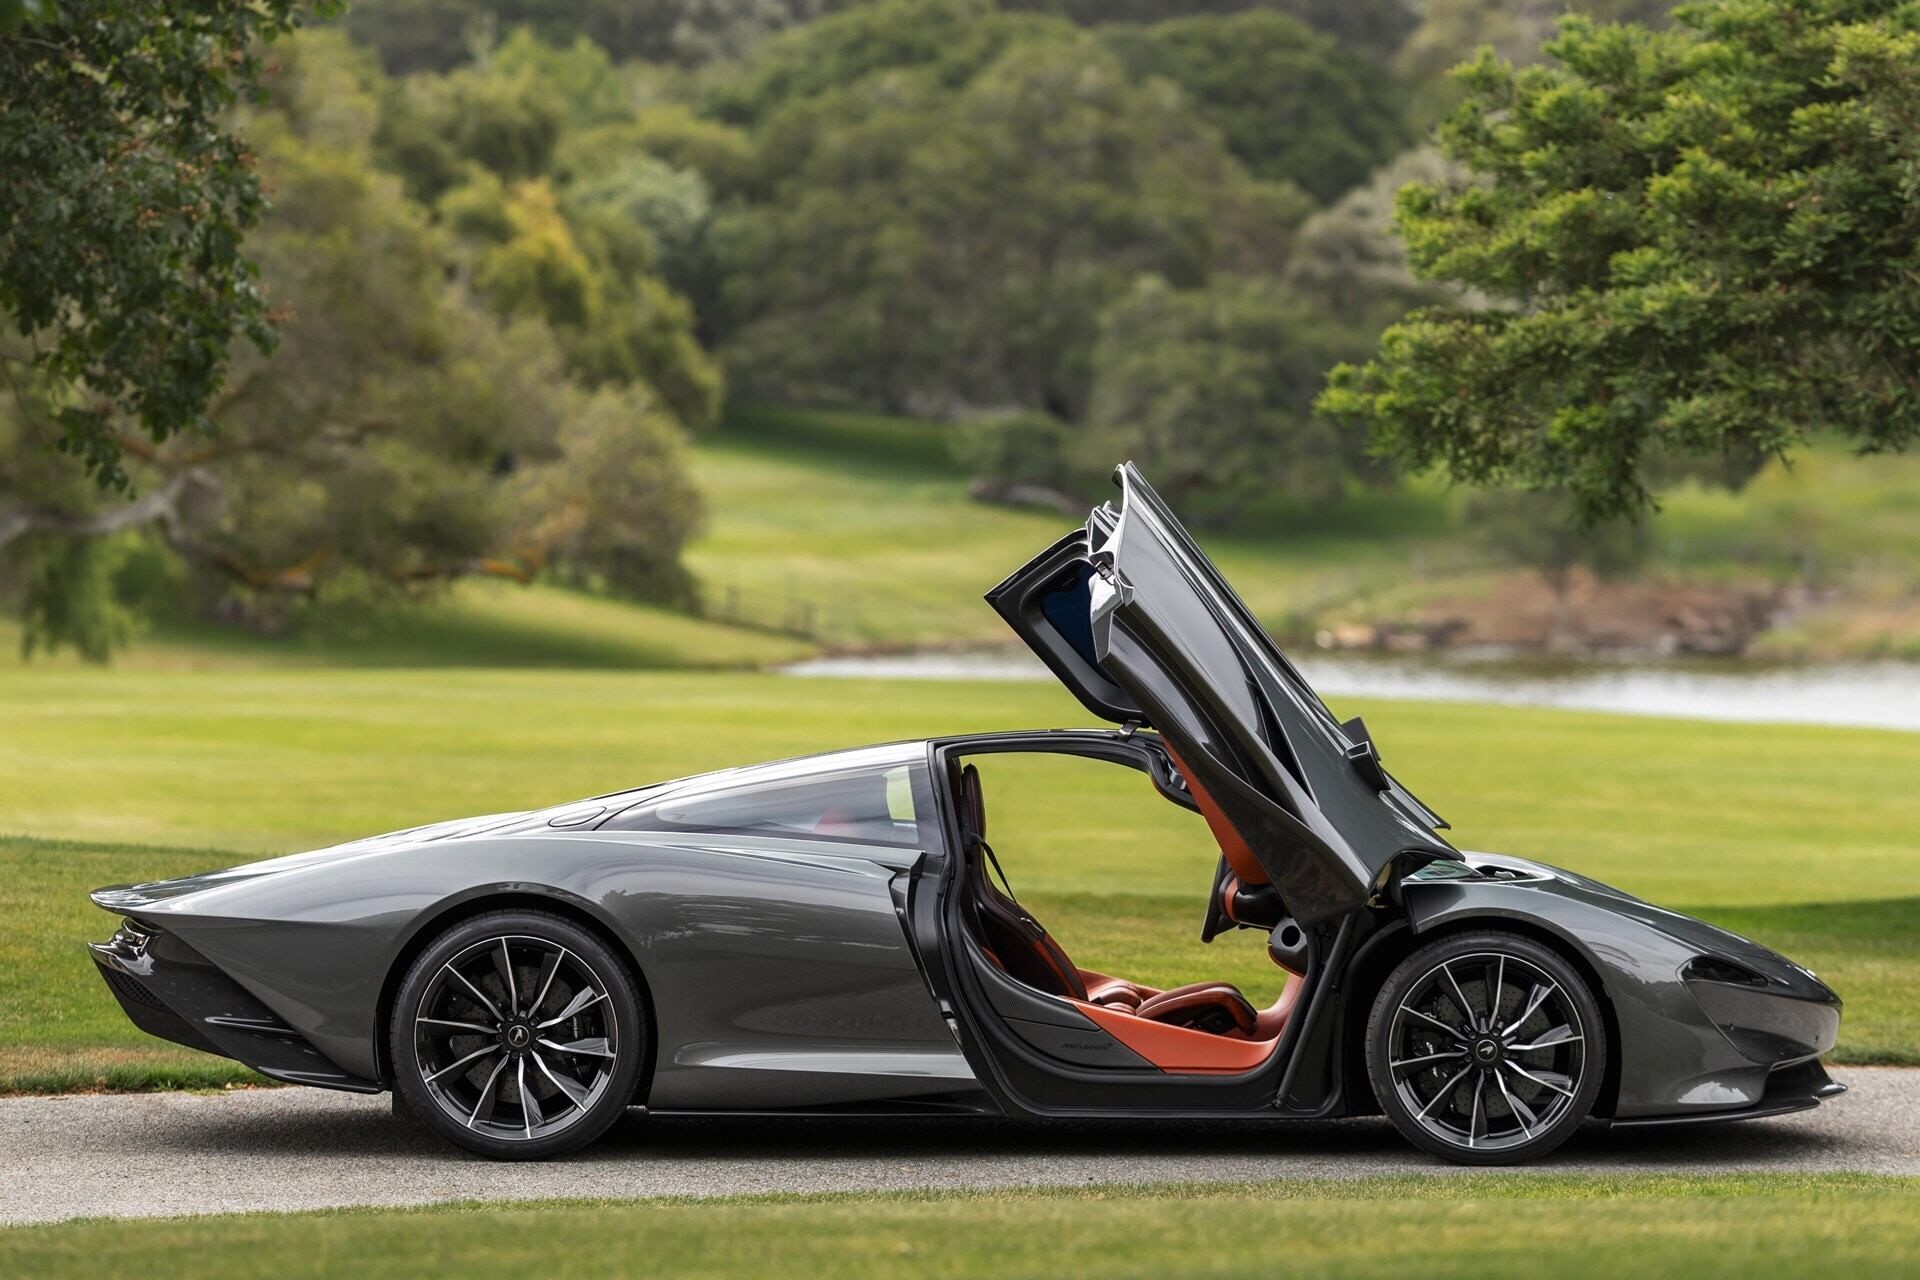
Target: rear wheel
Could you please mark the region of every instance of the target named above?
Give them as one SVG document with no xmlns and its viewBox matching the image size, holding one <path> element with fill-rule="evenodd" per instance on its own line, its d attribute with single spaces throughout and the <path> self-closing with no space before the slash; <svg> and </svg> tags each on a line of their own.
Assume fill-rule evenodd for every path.
<svg viewBox="0 0 1920 1280">
<path fill-rule="evenodd" d="M 1600 1089 L 1606 1060 L 1605 1030 L 1596 998 L 1578 972 L 1558 953 L 1522 935 L 1492 931 L 1446 937 L 1411 954 L 1391 973 L 1375 1001 L 1366 1035 L 1369 1075 L 1382 1110 L 1414 1145 L 1463 1164 L 1511 1164 L 1539 1157 L 1560 1146 L 1587 1116 Z"/>
<path fill-rule="evenodd" d="M 470 1150 L 496 1158 L 533 1159 L 574 1151 L 597 1138 L 620 1117 L 634 1092 L 646 1049 L 639 985 L 626 964 L 595 935 L 560 917 L 537 911 L 490 912 L 455 925 L 435 939 L 413 964 L 398 990 L 391 1032 L 396 1087 L 414 1113 L 443 1137 Z"/>
</svg>

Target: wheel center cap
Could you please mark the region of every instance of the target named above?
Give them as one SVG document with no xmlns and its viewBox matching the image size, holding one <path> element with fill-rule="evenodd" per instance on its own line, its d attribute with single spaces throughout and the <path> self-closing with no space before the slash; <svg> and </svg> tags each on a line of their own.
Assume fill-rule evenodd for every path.
<svg viewBox="0 0 1920 1280">
<path fill-rule="evenodd" d="M 1482 1065 L 1490 1065 L 1497 1061 L 1500 1055 L 1500 1046 L 1498 1042 L 1490 1038 L 1478 1040 L 1473 1050 L 1475 1060 Z"/>
<path fill-rule="evenodd" d="M 531 1029 L 524 1024 L 515 1024 L 508 1026 L 505 1032 L 505 1041 L 508 1047 L 517 1050 L 524 1049 L 530 1044 L 532 1037 Z"/>
</svg>

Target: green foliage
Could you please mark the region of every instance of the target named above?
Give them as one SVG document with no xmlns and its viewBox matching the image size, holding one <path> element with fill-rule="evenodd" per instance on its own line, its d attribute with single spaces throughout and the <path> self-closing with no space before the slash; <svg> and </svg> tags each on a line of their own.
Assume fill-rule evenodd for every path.
<svg viewBox="0 0 1920 1280">
<path fill-rule="evenodd" d="M 1353 323 L 1367 323 L 1381 329 L 1416 305 L 1447 299 L 1454 291 L 1416 278 L 1407 263 L 1404 245 L 1392 226 L 1396 193 L 1409 183 L 1443 183 L 1457 181 L 1464 171 L 1427 145 L 1402 153 L 1328 207 L 1311 215 L 1299 227 L 1283 273 L 1287 282 Z"/>
<path fill-rule="evenodd" d="M 1567 19 L 1547 49 L 1552 63 L 1520 70 L 1488 54 L 1460 72 L 1467 99 L 1442 130 L 1442 145 L 1474 173 L 1470 184 L 1411 187 L 1401 198 L 1400 224 L 1420 274 L 1482 291 L 1498 305 L 1427 307 L 1387 330 L 1371 363 L 1335 370 L 1322 405 L 1343 417 L 1370 424 L 1380 447 L 1413 467 L 1441 466 L 1458 480 L 1567 488 L 1584 520 L 1633 511 L 1647 502 L 1649 458 L 1788 455 L 1816 431 L 1833 431 L 1867 451 L 1904 448 L 1920 423 L 1920 201 L 1920 11 L 1893 0 L 1724 0 L 1681 8 L 1669 32 Z"/>
<path fill-rule="evenodd" d="M 519 479 L 522 504 L 552 524 L 543 541 L 564 576 L 630 598 L 690 605 L 696 598 L 693 582 L 674 554 L 663 554 L 663 549 L 678 549 L 698 522 L 702 503 L 688 476 L 678 420 L 632 389 L 603 388 L 581 403 L 558 429 L 558 457 L 546 467 L 528 469 Z"/>
<path fill-rule="evenodd" d="M 29 546 L 29 575 L 22 608 L 22 655 L 31 658 L 38 651 L 70 645 L 85 659 L 100 664 L 138 632 L 140 620 L 121 603 L 116 593 L 114 578 L 121 559 L 121 544 L 100 539 L 39 539 Z"/>
<path fill-rule="evenodd" d="M 639 116 L 627 105 L 623 77 L 597 49 L 583 43 L 557 50 L 517 31 L 485 64 L 440 75 L 417 74 L 386 95 L 379 134 L 384 159 L 407 175 L 411 189 L 432 196 L 479 293 L 504 320 L 535 316 L 551 328 L 571 374 L 587 384 L 644 387 L 685 426 L 702 428 L 717 418 L 723 394 L 720 370 L 701 347 L 690 303 L 673 286 L 705 287 L 712 197 L 702 174 L 651 154 L 647 147 L 703 158 L 723 153 L 732 131 L 669 112 Z M 475 104 L 494 104 L 492 115 Z"/>
<path fill-rule="evenodd" d="M 1379 62 L 1393 53 L 1417 24 L 1415 10 L 1433 2 L 1426 0 L 1416 7 L 1403 0 L 1002 0 L 1001 7 L 1010 11 L 1027 10 L 1064 16 L 1084 25 L 1131 23 L 1150 24 L 1176 19 L 1229 16 L 1248 13 L 1279 13 L 1338 40 L 1343 46 Z"/>
<path fill-rule="evenodd" d="M 1030 411 L 987 418 L 951 427 L 955 455 L 986 493 L 1005 493 L 1015 486 L 1033 486 L 1065 494 L 1085 486 L 1088 479 L 1076 458 L 1076 428 L 1047 413 Z"/>
<path fill-rule="evenodd" d="M 1184 18 L 1144 28 L 1114 28 L 1107 39 L 1136 74 L 1164 76 L 1181 86 L 1201 118 L 1220 130 L 1230 150 L 1256 178 L 1290 180 L 1322 202 L 1340 196 L 1409 140 L 1392 101 L 1392 86 L 1377 70 L 1330 38 L 1278 13 L 1253 11 L 1226 18 Z"/>
<path fill-rule="evenodd" d="M 414 77 L 404 82 L 404 100 L 394 115 L 405 119 L 405 126 L 425 134 L 458 159 L 479 164 L 505 179 L 534 178 L 548 171 L 564 121 L 562 106 L 536 67 L 528 65 L 512 72 L 487 68 L 461 68 L 442 77 Z"/>
<path fill-rule="evenodd" d="M 934 83 L 950 87 L 964 84 L 1016 40 L 1044 33 L 1063 35 L 1065 24 L 1035 18 L 1002 16 L 991 0 L 876 0 L 824 18 L 766 44 L 753 55 L 739 73 L 721 79 L 704 94 L 704 109 L 726 122 L 749 127 L 764 122 L 780 108 L 847 90 L 880 71 L 923 70 Z"/>
<path fill-rule="evenodd" d="M 751 139 L 742 130 L 698 115 L 686 104 L 669 103 L 650 106 L 638 112 L 631 121 L 578 132 L 565 139 L 558 161 L 559 172 L 570 179 L 589 180 L 611 165 L 629 161 L 641 154 L 654 157 L 682 170 L 700 174 L 713 190 L 723 195 L 744 193 L 753 181 L 757 159 Z"/>
<path fill-rule="evenodd" d="M 741 55 L 767 36 L 859 0 L 356 0 L 346 20 L 356 39 L 378 50 L 387 68 L 394 73 L 450 70 L 475 48 L 485 48 L 496 32 L 526 27 L 554 45 L 585 38 L 618 60 L 638 59 L 697 63 Z"/>
<path fill-rule="evenodd" d="M 1396 49 L 1388 65 L 1412 96 L 1410 115 L 1423 132 L 1460 103 L 1459 87 L 1449 81 L 1448 73 L 1486 48 L 1517 66 L 1539 61 L 1543 46 L 1552 36 L 1559 17 L 1578 13 L 1602 21 L 1663 25 L 1675 0 L 1419 0 L 1417 25 Z"/>
<path fill-rule="evenodd" d="M 236 338 L 271 348 L 272 319 L 240 240 L 266 206 L 245 144 L 228 129 L 224 113 L 255 86 L 265 43 L 295 26 L 303 6 L 295 0 L 227 0 L 163 9 L 116 0 L 63 0 L 57 3 L 11 4 L 0 10 L 0 158 L 0 311 L 22 339 L 0 350 L 11 379 L 45 378 L 55 390 L 51 406 L 62 427 L 59 444 L 104 485 L 124 488 L 122 422 L 156 444 L 179 433 L 208 431 L 207 405 L 227 372 Z"/>
<path fill-rule="evenodd" d="M 693 593 L 677 557 L 699 516 L 680 443 L 682 425 L 709 422 L 719 409 L 718 375 L 692 337 L 688 305 L 648 271 L 656 247 L 645 226 L 606 217 L 590 196 L 577 216 L 543 170 L 567 117 L 542 86 L 552 67 L 596 69 L 604 58 L 519 52 L 499 71 L 473 71 L 396 91 L 372 61 L 332 32 L 285 41 L 269 96 L 237 119 L 278 199 L 247 240 L 267 292 L 283 312 L 277 356 L 241 356 L 208 407 L 219 438 L 128 443 L 128 470 L 142 493 L 131 501 L 111 500 L 53 472 L 44 452 L 50 430 L 31 387 L 0 409 L 0 503 L 0 547 L 16 542 L 33 558 L 12 572 L 30 649 L 70 643 L 97 661 L 125 636 L 126 584 L 115 582 L 107 537 L 151 525 L 190 571 L 169 611 L 209 610 L 268 629 L 317 613 L 371 613 L 466 573 L 529 577 L 541 571 L 685 605 Z M 451 112 L 415 139 L 436 145 L 454 182 L 430 213 L 379 160 L 395 156 L 394 109 L 420 101 Z M 502 104 L 511 111 L 463 118 L 447 104 Z"/>
<path fill-rule="evenodd" d="M 1248 224 L 1241 212 L 1261 198 L 1207 128 L 1192 118 L 1171 86 L 1131 75 L 1096 39 L 1061 24 L 1025 19 L 978 20 L 978 6 L 946 0 L 880 4 L 818 23 L 771 44 L 744 79 L 756 107 L 764 198 L 729 218 L 715 234 L 724 280 L 723 347 L 738 386 L 755 397 L 862 403 L 921 412 L 1019 405 L 1074 417 L 1084 406 L 1096 316 L 1143 271 L 1198 284 L 1224 249 L 1222 227 Z M 822 66 L 841 66 L 851 78 L 814 94 L 802 93 Z M 776 106 L 771 86 L 791 94 Z"/>
<path fill-rule="evenodd" d="M 574 239 L 572 227 L 562 215 L 550 184 L 543 179 L 517 183 L 505 190 L 499 207 L 509 234 L 503 241 L 483 249 L 475 266 L 475 283 L 484 295 L 504 314 L 535 314 L 556 325 L 579 326 L 587 322 L 600 306 L 599 285 L 591 264 Z"/>
<path fill-rule="evenodd" d="M 1170 500 L 1181 503 L 1204 497 L 1203 511 L 1213 519 L 1228 518 L 1246 502 L 1276 490 L 1309 505 L 1336 501 L 1358 460 L 1351 439 L 1311 409 L 1323 369 L 1365 337 L 1344 331 L 1304 298 L 1272 280 L 1230 280 L 1183 292 L 1149 277 L 1104 317 L 1095 356 L 1090 425 L 1075 450 L 1088 470 L 1128 457 L 1138 462 Z"/>
</svg>

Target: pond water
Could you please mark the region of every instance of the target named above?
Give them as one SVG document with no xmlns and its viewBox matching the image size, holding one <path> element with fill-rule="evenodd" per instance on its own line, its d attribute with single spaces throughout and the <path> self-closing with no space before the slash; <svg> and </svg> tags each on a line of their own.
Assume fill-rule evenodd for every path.
<svg viewBox="0 0 1920 1280">
<path fill-rule="evenodd" d="M 1891 663 L 1795 666 L 1762 666 L 1722 662 L 1552 665 L 1511 660 L 1368 658 L 1310 653 L 1293 656 L 1310 682 L 1324 695 L 1449 700 L 1555 707 L 1740 722 L 1785 722 L 1885 728 L 1920 732 L 1920 664 Z M 784 667 L 787 674 L 805 677 L 874 677 L 955 680 L 1051 680 L 1037 660 L 1016 650 L 826 657 Z"/>
</svg>

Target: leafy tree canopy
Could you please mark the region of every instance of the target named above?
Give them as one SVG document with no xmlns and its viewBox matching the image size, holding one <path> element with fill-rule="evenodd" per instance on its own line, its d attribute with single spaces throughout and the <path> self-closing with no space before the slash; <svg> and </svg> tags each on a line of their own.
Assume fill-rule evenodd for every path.
<svg viewBox="0 0 1920 1280">
<path fill-rule="evenodd" d="M 1093 36 L 1056 23 L 1034 28 L 1023 19 L 1028 38 L 1004 41 L 975 29 L 968 51 L 936 39 L 931 61 L 884 68 L 779 107 L 758 129 L 763 197 L 728 221 L 722 248 L 728 366 L 751 392 L 807 399 L 840 399 L 941 414 L 988 407 L 1025 405 L 1076 418 L 1084 406 L 1089 356 L 1099 312 L 1143 271 L 1194 285 L 1226 255 L 1274 256 L 1258 239 L 1280 240 L 1304 212 L 1298 201 L 1250 182 L 1169 83 L 1133 76 Z M 815 37 L 827 44 L 829 61 L 864 58 L 866 45 L 847 42 L 847 28 L 892 12 L 916 60 L 923 29 L 914 15 L 956 13 L 971 6 L 937 2 L 877 6 L 818 23 L 768 48 L 778 66 L 808 67 L 791 49 Z M 972 67 L 976 50 L 998 44 L 998 53 Z"/>
<path fill-rule="evenodd" d="M 332 31 L 282 41 L 265 101 L 238 107 L 233 127 L 246 138 L 276 199 L 247 236 L 263 293 L 283 310 L 278 353 L 239 352 L 207 408 L 214 433 L 123 441 L 133 496 L 102 493 L 52 450 L 59 388 L 44 376 L 24 380 L 0 405 L 0 581 L 22 604 L 28 646 L 67 644 L 100 659 L 130 631 L 129 564 L 171 583 L 143 603 L 276 625 L 292 617 L 343 611 L 359 601 L 413 596 L 460 574 L 556 575 L 630 595 L 684 602 L 692 590 L 678 555 L 700 512 L 683 457 L 683 425 L 709 421 L 717 407 L 718 378 L 692 336 L 687 304 L 649 271 L 655 248 L 648 231 L 626 216 L 606 218 L 610 201 L 634 202 L 627 187 L 578 191 L 545 172 L 526 174 L 523 150 L 493 148 L 447 123 L 443 161 L 459 182 L 432 208 L 381 161 L 392 154 L 392 111 L 404 98 L 366 55 Z M 497 69 L 511 84 L 540 84 L 540 58 Z M 474 100 L 515 100 L 479 82 Z M 526 137 L 509 111 L 501 133 Z"/>
<path fill-rule="evenodd" d="M 7 97 L 0 124 L 0 312 L 25 342 L 0 354 L 12 378 L 31 371 L 55 385 L 49 407 L 60 423 L 58 442 L 104 484 L 124 486 L 123 423 L 152 443 L 208 428 L 207 406 L 229 368 L 236 338 L 266 349 L 273 343 L 272 318 L 240 239 L 265 206 L 247 146 L 229 129 L 225 112 L 253 90 L 266 42 L 294 27 L 304 7 L 295 0 L 216 0 L 184 6 L 108 0 L 7 0 L 0 4 L 0 83 Z"/>
<path fill-rule="evenodd" d="M 1349 477 L 1369 469 L 1355 439 L 1313 412 L 1313 400 L 1327 366 L 1363 345 L 1370 334 L 1344 325 L 1274 280 L 1226 278 L 1200 289 L 1178 290 L 1148 277 L 1105 314 L 1093 360 L 1093 387 L 1088 426 L 1076 451 L 1084 473 L 1101 474 L 1119 457 L 1131 457 L 1149 470 L 1164 494 L 1195 503 L 1207 519 L 1226 519 L 1251 500 L 1276 492 L 1308 505 L 1336 500 Z"/>
<path fill-rule="evenodd" d="M 1903 448 L 1920 428 L 1920 166 L 1920 7 L 1894 0 L 1724 0 L 1680 8 L 1669 31 L 1567 18 L 1542 65 L 1522 69 L 1486 54 L 1459 72 L 1467 99 L 1441 130 L 1442 146 L 1473 173 L 1471 182 L 1412 186 L 1400 196 L 1399 223 L 1420 274 L 1480 291 L 1492 304 L 1429 306 L 1388 329 L 1370 363 L 1336 369 L 1321 403 L 1329 412 L 1370 425 L 1379 448 L 1415 467 L 1439 466 L 1465 482 L 1566 488 L 1583 519 L 1633 512 L 1648 502 L 1648 464 L 1659 457 L 1787 455 L 1813 431 L 1831 431 L 1870 451 Z"/>
<path fill-rule="evenodd" d="M 1420 22 L 1414 10 L 1433 0 L 1423 0 L 1423 5 L 1410 5 L 1404 0 L 1002 0 L 1002 7 L 1010 11 L 1028 10 L 1065 16 L 1080 24 L 1152 24 L 1180 18 L 1219 17 L 1260 11 L 1283 14 L 1339 40 L 1346 47 L 1378 61 L 1394 53 Z"/>
<path fill-rule="evenodd" d="M 1321 201 L 1333 199 L 1355 185 L 1409 141 L 1391 96 L 1393 89 L 1379 71 L 1332 39 L 1278 13 L 1253 11 L 1226 18 L 1184 18 L 1147 27 L 1112 29 L 1107 38 L 1137 74 L 1165 76 L 1185 90 L 1200 117 L 1220 130 L 1231 151 L 1256 178 L 1290 180 Z"/>
</svg>

